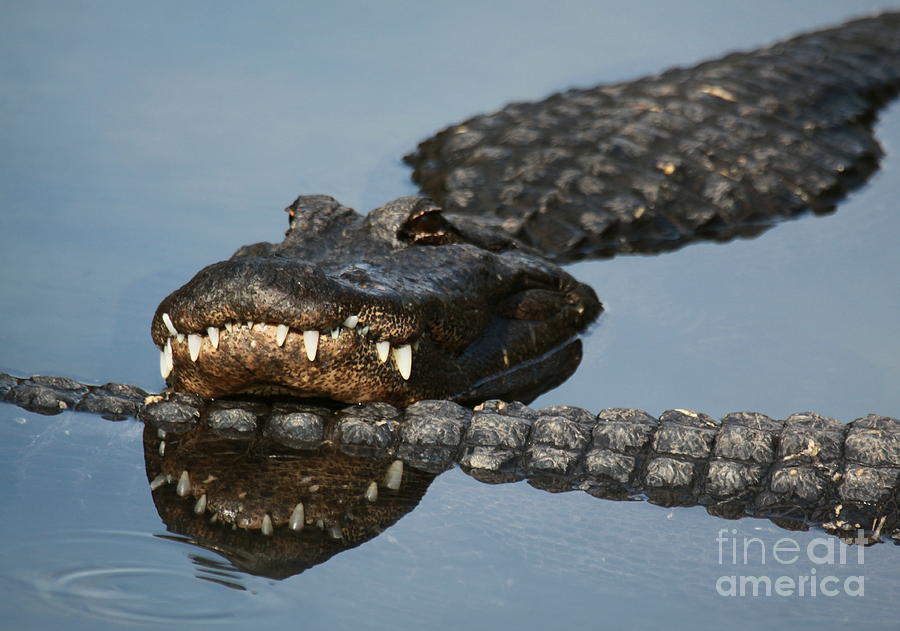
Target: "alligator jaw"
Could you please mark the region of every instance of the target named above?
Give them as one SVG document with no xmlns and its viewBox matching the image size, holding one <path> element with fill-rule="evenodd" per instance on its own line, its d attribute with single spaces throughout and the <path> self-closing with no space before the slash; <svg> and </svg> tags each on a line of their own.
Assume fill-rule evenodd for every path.
<svg viewBox="0 0 900 631">
<path fill-rule="evenodd" d="M 150 330 L 160 351 L 160 371 L 171 387 L 211 398 L 240 393 L 281 394 L 354 402 L 379 400 L 403 405 L 422 398 L 455 398 L 459 400 L 535 390 L 534 382 L 558 381 L 576 367 L 581 353 L 571 351 L 572 338 L 592 322 L 603 308 L 592 291 L 555 266 L 523 250 L 511 239 L 499 244 L 493 234 L 489 242 L 458 219 L 452 225 L 432 203 L 421 198 L 401 198 L 362 217 L 325 197 L 301 198 L 290 207 L 291 225 L 284 243 L 247 246 L 229 260 L 208 266 L 159 305 Z"/>
</svg>

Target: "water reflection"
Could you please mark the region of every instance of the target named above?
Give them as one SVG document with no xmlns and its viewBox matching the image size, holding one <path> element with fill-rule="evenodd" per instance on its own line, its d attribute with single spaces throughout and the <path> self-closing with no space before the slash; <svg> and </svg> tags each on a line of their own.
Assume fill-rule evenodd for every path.
<svg viewBox="0 0 900 631">
<path fill-rule="evenodd" d="M 642 411 L 602 412 L 600 423 L 585 412 L 549 408 L 539 414 L 519 404 L 488 403 L 480 416 L 449 402 L 424 402 L 410 408 L 414 414 L 402 422 L 395 408 L 380 403 L 334 411 L 296 404 L 288 415 L 284 404 L 276 404 L 274 411 L 257 402 L 216 403 L 204 412 L 201 422 L 146 422 L 143 434 L 145 468 L 155 507 L 174 540 L 204 548 L 227 558 L 230 566 L 202 554 L 192 554 L 199 578 L 242 590 L 241 572 L 280 580 L 303 572 L 376 537 L 418 506 L 435 477 L 458 462 L 471 477 L 491 485 L 527 480 L 532 487 L 553 493 L 582 489 L 594 497 L 619 501 L 645 500 L 663 507 L 703 505 L 710 515 L 732 520 L 755 514 L 764 515 L 783 530 L 809 530 L 812 525 L 841 519 L 863 521 L 867 535 L 829 523 L 821 526 L 849 543 L 868 544 L 879 542 L 882 528 L 886 534 L 896 531 L 897 510 L 890 500 L 877 506 L 845 500 L 842 506 L 825 497 L 804 502 L 793 494 L 780 494 L 774 481 L 782 468 L 776 463 L 761 485 L 751 485 L 743 491 L 716 495 L 712 478 L 703 473 L 687 486 L 653 487 L 643 473 L 617 479 L 580 462 L 582 455 L 540 442 L 552 433 L 567 434 L 561 442 L 590 444 L 592 426 L 594 451 L 588 451 L 585 462 L 615 455 L 597 447 L 622 429 L 634 439 L 636 430 L 657 431 L 655 421 L 634 422 L 623 420 Z M 517 425 L 528 437 L 528 446 L 511 447 L 499 426 L 491 424 L 500 412 L 508 415 L 497 421 L 506 428 Z M 633 451 L 639 472 L 671 458 Z M 439 445 L 424 442 L 425 425 L 435 419 L 441 424 Z M 292 437 L 273 428 L 275 417 L 292 416 Z M 260 421 L 237 430 L 232 420 L 250 413 Z M 679 431 L 670 417 L 660 425 L 659 433 Z M 793 473 L 802 473 L 804 459 L 791 455 Z M 740 484 L 722 470 L 718 484 Z M 721 431 L 739 431 L 742 417 Z M 714 464 L 742 466 L 735 461 L 716 459 Z M 776 504 L 759 503 L 766 495 Z M 587 418 L 562 418 L 581 413 Z M 670 464 L 694 462 L 686 458 Z M 702 459 L 694 463 L 706 471 Z M 780 434 L 787 443 L 788 429 Z"/>
<path fill-rule="evenodd" d="M 244 572 L 279 579 L 303 572 L 341 552 L 360 545 L 383 532 L 417 505 L 436 474 L 401 466 L 385 450 L 354 455 L 325 444 L 309 450 L 295 450 L 265 438 L 224 438 L 201 424 L 181 434 L 166 433 L 164 440 L 156 428 L 148 424 L 144 432 L 144 452 L 147 477 L 151 481 L 154 505 L 170 531 L 187 536 L 190 542 L 221 554 Z"/>
</svg>

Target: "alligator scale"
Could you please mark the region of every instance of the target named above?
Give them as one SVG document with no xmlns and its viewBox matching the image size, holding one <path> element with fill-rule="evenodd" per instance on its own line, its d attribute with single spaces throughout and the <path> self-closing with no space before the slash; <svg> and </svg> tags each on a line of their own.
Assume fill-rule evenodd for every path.
<svg viewBox="0 0 900 631">
<path fill-rule="evenodd" d="M 312 523 L 340 539 L 352 529 L 341 514 L 305 515 L 293 482 L 267 506 L 237 501 L 222 490 L 200 488 L 185 464 L 166 464 L 166 431 L 185 435 L 184 423 L 236 431 L 241 441 L 275 439 L 321 452 L 323 445 L 364 447 L 389 464 L 395 460 L 437 472 L 454 462 L 489 479 L 527 475 L 537 487 L 581 488 L 605 497 L 645 496 L 664 504 L 702 504 L 716 514 L 785 517 L 843 532 L 897 533 L 900 492 L 900 421 L 871 415 L 848 425 L 807 412 L 780 422 L 751 412 L 729 415 L 721 423 L 695 412 L 674 409 L 655 419 L 638 410 L 606 410 L 597 415 L 565 406 L 539 412 L 493 399 L 528 401 L 571 375 L 582 357 L 579 336 L 603 311 L 595 292 L 558 266 L 582 258 L 667 251 L 697 240 L 723 240 L 756 235 L 780 219 L 808 211 L 826 212 L 876 170 L 882 152 L 871 131 L 875 115 L 900 87 L 900 13 L 888 13 L 799 36 L 776 45 L 625 83 L 566 91 L 537 102 L 515 104 L 444 129 L 406 157 L 424 196 L 400 198 L 362 216 L 328 196 L 300 196 L 287 209 L 291 220 L 283 242 L 245 245 L 226 261 L 210 265 L 162 301 L 152 319 L 151 331 L 169 391 L 146 400 L 146 393 L 125 385 L 87 386 L 62 378 L 0 376 L 0 392 L 8 402 L 49 413 L 67 407 L 146 420 L 147 472 L 156 496 L 177 480 L 177 496 L 194 498 L 192 510 L 174 509 L 181 524 L 193 514 L 270 534 Z M 201 447 L 225 439 L 167 440 L 207 469 L 215 459 Z M 340 411 L 287 400 L 286 396 L 362 405 Z M 380 487 L 367 472 L 359 496 L 374 503 Z M 382 513 L 371 532 L 387 527 Z M 369 465 L 356 463 L 347 470 L 369 471 Z M 424 494 L 428 479 L 415 482 Z M 289 471 L 289 480 L 309 478 Z"/>
</svg>

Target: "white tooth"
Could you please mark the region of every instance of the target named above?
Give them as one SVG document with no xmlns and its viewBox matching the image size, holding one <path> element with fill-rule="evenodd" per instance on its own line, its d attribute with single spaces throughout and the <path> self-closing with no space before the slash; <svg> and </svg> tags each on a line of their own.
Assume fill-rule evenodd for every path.
<svg viewBox="0 0 900 631">
<path fill-rule="evenodd" d="M 359 334 L 364 336 L 368 334 L 369 330 L 369 326 L 363 326 L 358 329 Z"/>
<path fill-rule="evenodd" d="M 185 340 L 185 335 L 181 333 L 179 333 L 176 337 L 177 341 L 183 343 Z"/>
<path fill-rule="evenodd" d="M 179 334 L 175 327 L 170 317 L 167 313 L 162 313 L 162 320 L 164 324 L 168 330 L 171 336 L 175 336 Z"/>
<path fill-rule="evenodd" d="M 165 457 L 166 442 L 167 441 L 163 440 L 161 441 L 160 441 L 158 450 L 160 457 Z"/>
<path fill-rule="evenodd" d="M 338 339 L 338 338 L 340 334 L 340 326 L 337 326 L 332 329 L 330 333 L 332 339 Z"/>
<path fill-rule="evenodd" d="M 185 469 L 181 474 L 176 488 L 176 492 L 178 496 L 183 497 L 187 496 L 191 491 L 191 485 L 190 478 L 188 473 Z"/>
<path fill-rule="evenodd" d="M 307 358 L 311 361 L 315 360 L 318 344 L 320 334 L 318 330 L 305 330 L 303 333 L 304 344 L 306 349 Z"/>
<path fill-rule="evenodd" d="M 356 327 L 358 323 L 359 319 L 357 315 L 351 315 L 345 319 L 344 323 L 343 323 L 346 328 L 352 329 Z"/>
<path fill-rule="evenodd" d="M 394 360 L 401 375 L 404 380 L 408 380 L 411 374 L 412 358 L 412 350 L 411 345 L 407 344 L 394 349 L 393 354 Z"/>
<path fill-rule="evenodd" d="M 261 530 L 262 534 L 268 536 L 273 534 L 273 524 L 271 518 L 269 514 L 265 514 L 262 520 L 261 526 Z"/>
<path fill-rule="evenodd" d="M 153 491 L 165 484 L 168 480 L 165 474 L 160 474 L 151 481 L 150 486 L 150 490 Z"/>
<path fill-rule="evenodd" d="M 164 349 L 164 352 L 166 364 L 166 371 L 165 378 L 172 372 L 174 365 L 173 353 L 171 343 L 171 337 L 166 342 Z"/>
<path fill-rule="evenodd" d="M 206 509 L 207 503 L 207 498 L 206 494 L 202 494 L 195 504 L 194 509 L 194 513 L 200 515 L 204 513 Z"/>
<path fill-rule="evenodd" d="M 403 469 L 403 462 L 400 460 L 395 460 L 387 469 L 384 481 L 384 486 L 389 489 L 394 490 L 398 490 L 401 484 Z"/>
<path fill-rule="evenodd" d="M 381 341 L 376 343 L 376 350 L 378 355 L 379 363 L 384 363 L 388 358 L 390 349 L 390 345 L 389 341 Z"/>
<path fill-rule="evenodd" d="M 290 328 L 284 324 L 277 324 L 276 335 L 275 340 L 278 347 L 283 346 Z"/>
<path fill-rule="evenodd" d="M 164 380 L 169 376 L 170 372 L 168 368 L 168 362 L 167 362 L 165 350 L 160 350 L 160 371 L 161 375 Z"/>
<path fill-rule="evenodd" d="M 303 529 L 305 522 L 304 507 L 302 503 L 298 503 L 293 510 L 289 519 L 289 528 L 294 531 L 299 531 Z"/>
<path fill-rule="evenodd" d="M 366 500 L 373 503 L 377 500 L 378 494 L 378 490 L 376 481 L 371 481 L 366 491 L 364 496 Z"/>
<path fill-rule="evenodd" d="M 229 321 L 224 324 L 224 326 L 226 330 L 229 334 L 233 333 L 233 323 Z"/>
<path fill-rule="evenodd" d="M 208 327 L 207 331 L 210 342 L 214 349 L 218 349 L 219 339 L 219 329 L 216 327 Z"/>
<path fill-rule="evenodd" d="M 200 353 L 200 349 L 202 341 L 202 337 L 197 334 L 188 334 L 188 345 L 189 349 L 190 357 L 193 362 L 196 362 L 198 358 Z"/>
<path fill-rule="evenodd" d="M 248 321 L 246 322 L 247 328 L 252 330 L 254 323 L 253 321 Z"/>
</svg>

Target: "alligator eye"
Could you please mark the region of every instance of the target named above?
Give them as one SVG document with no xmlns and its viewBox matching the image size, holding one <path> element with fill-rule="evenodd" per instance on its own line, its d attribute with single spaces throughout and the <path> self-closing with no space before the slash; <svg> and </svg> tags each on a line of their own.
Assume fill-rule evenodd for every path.
<svg viewBox="0 0 900 631">
<path fill-rule="evenodd" d="M 456 229 L 443 215 L 443 210 L 432 203 L 428 203 L 414 209 L 398 231 L 398 238 L 417 245 L 443 245 L 462 242 L 462 238 Z"/>
</svg>

